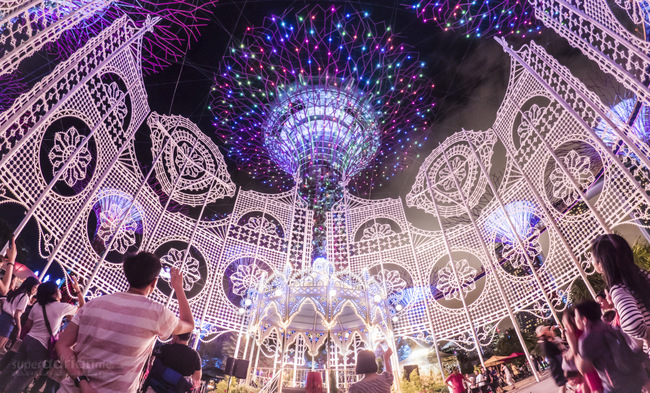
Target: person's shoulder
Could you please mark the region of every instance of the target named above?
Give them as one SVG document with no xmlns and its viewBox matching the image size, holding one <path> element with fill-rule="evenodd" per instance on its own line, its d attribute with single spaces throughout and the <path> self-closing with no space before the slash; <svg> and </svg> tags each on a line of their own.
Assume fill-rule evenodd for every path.
<svg viewBox="0 0 650 393">
<path fill-rule="evenodd" d="M 77 306 L 67 303 L 56 301 L 58 302 L 53 302 L 48 305 L 50 307 L 63 311 L 67 311 L 71 310 L 76 311 L 77 307 Z"/>
</svg>

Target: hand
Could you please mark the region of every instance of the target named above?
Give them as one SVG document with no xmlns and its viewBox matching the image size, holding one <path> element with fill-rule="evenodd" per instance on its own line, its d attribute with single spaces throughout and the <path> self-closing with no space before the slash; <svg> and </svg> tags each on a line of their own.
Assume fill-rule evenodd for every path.
<svg viewBox="0 0 650 393">
<path fill-rule="evenodd" d="M 81 291 L 77 280 L 74 276 L 70 278 L 71 282 L 71 287 L 75 292 L 77 294 L 81 293 Z"/>
<path fill-rule="evenodd" d="M 12 235 L 11 242 L 11 243 L 6 253 L 7 259 L 7 263 L 14 263 L 16 259 L 17 253 L 17 248 L 15 243 L 15 239 Z"/>
<path fill-rule="evenodd" d="M 82 393 L 98 393 L 98 391 L 91 386 L 89 382 L 85 381 L 81 381 L 79 386 Z"/>
<path fill-rule="evenodd" d="M 179 268 L 172 267 L 170 270 L 170 283 L 175 292 L 182 292 L 183 290 L 183 276 Z"/>
<path fill-rule="evenodd" d="M 384 357 L 390 357 L 393 353 L 393 351 L 391 347 L 387 347 L 389 348 L 384 352 Z"/>
</svg>

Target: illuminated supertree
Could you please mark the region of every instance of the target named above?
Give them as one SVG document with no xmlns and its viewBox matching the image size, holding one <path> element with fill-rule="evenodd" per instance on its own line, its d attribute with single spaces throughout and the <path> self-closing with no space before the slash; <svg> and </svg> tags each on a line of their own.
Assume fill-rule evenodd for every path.
<svg viewBox="0 0 650 393">
<path fill-rule="evenodd" d="M 291 16 L 287 13 L 267 18 L 261 27 L 248 27 L 242 40 L 230 49 L 215 80 L 211 106 L 218 135 L 227 143 L 229 156 L 237 163 L 237 168 L 279 190 L 287 190 L 296 180 L 301 196 L 316 210 L 327 209 L 340 198 L 344 185 L 362 195 L 387 182 L 403 165 L 409 150 L 420 146 L 433 104 L 429 94 L 433 85 L 423 75 L 424 63 L 420 62 L 418 55 L 407 48 L 386 24 L 374 24 L 365 12 L 346 13 L 334 6 L 327 8 L 317 6 L 302 9 Z"/>
<path fill-rule="evenodd" d="M 64 59 L 81 47 L 89 40 L 121 16 L 126 15 L 138 22 L 142 22 L 148 17 L 161 19 L 154 27 L 152 34 L 145 35 L 143 42 L 142 59 L 143 71 L 147 74 L 158 72 L 172 62 L 182 59 L 191 42 L 196 40 L 200 34 L 198 29 L 207 23 L 207 18 L 199 15 L 208 8 L 213 5 L 216 1 L 171 0 L 162 2 L 153 0 L 116 0 L 107 1 L 108 5 L 95 14 L 84 19 L 75 26 L 65 31 L 57 41 L 46 46 L 47 52 L 59 58 Z M 83 0 L 76 2 L 70 2 L 68 6 L 56 5 L 57 12 L 50 12 L 49 8 L 34 10 L 42 15 L 30 15 L 35 21 L 61 17 L 65 16 L 66 6 L 69 12 L 73 12 L 85 4 L 89 3 L 93 0 Z"/>
<path fill-rule="evenodd" d="M 632 137 L 639 142 L 648 143 L 650 134 L 650 110 L 647 105 L 643 105 L 633 98 L 621 98 L 619 102 L 610 109 L 609 117 L 618 128 L 624 129 L 627 124 L 629 128 L 628 136 Z M 606 120 L 601 120 L 599 124 L 595 129 L 596 133 L 600 136 L 607 145 L 615 149 L 621 146 L 621 141 L 611 125 Z M 620 155 L 623 152 L 618 151 Z"/>
<path fill-rule="evenodd" d="M 525 0 L 428 0 L 414 4 L 409 7 L 415 10 L 425 23 L 432 23 L 437 25 L 445 31 L 451 30 L 464 34 L 466 38 L 515 35 L 523 37 L 541 33 L 541 25 L 535 22 L 532 6 Z"/>
</svg>

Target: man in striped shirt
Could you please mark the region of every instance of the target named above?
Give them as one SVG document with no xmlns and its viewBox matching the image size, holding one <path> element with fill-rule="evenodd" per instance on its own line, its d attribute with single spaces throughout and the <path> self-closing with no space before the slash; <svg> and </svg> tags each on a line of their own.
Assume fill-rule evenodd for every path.
<svg viewBox="0 0 650 393">
<path fill-rule="evenodd" d="M 123 264 L 124 273 L 129 284 L 129 288 L 126 292 L 116 293 L 99 297 L 88 302 L 74 317 L 62 334 L 56 346 L 61 361 L 69 376 L 62 383 L 59 392 L 105 393 L 135 393 L 139 387 L 139 376 L 150 353 L 156 338 L 166 339 L 171 336 L 193 331 L 194 323 L 189 304 L 183 290 L 182 275 L 177 268 L 171 268 L 171 285 L 177 295 L 179 312 L 179 318 L 162 305 L 147 298 L 156 287 L 161 265 L 159 258 L 154 254 L 142 252 L 138 254 L 126 257 Z"/>
</svg>

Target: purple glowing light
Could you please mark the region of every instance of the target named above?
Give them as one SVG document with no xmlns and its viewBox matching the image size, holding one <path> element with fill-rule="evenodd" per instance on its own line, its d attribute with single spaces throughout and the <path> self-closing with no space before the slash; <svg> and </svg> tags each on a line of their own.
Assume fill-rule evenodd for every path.
<svg viewBox="0 0 650 393">
<path fill-rule="evenodd" d="M 152 32 L 144 36 L 142 46 L 142 66 L 144 74 L 150 74 L 158 72 L 172 63 L 182 59 L 192 43 L 200 36 L 199 28 L 207 24 L 208 18 L 202 15 L 218 1 L 214 0 L 197 2 L 189 0 L 171 0 L 163 2 L 152 0 L 140 0 L 136 1 L 116 0 L 99 12 L 83 20 L 75 26 L 65 31 L 57 41 L 46 46 L 48 53 L 62 60 L 68 57 L 113 22 L 126 14 L 139 25 L 148 17 L 161 19 L 154 27 Z"/>
<path fill-rule="evenodd" d="M 319 178 L 305 184 L 317 188 L 335 172 L 335 182 L 347 183 L 351 189 L 363 194 L 384 183 L 405 166 L 409 150 L 420 146 L 431 115 L 433 105 L 430 93 L 433 86 L 423 74 L 425 65 L 385 23 L 372 23 L 364 12 L 341 13 L 340 8 L 315 6 L 268 18 L 261 27 L 248 27 L 241 42 L 231 47 L 215 80 L 210 108 L 214 116 L 213 124 L 228 147 L 228 153 L 239 169 L 277 189 L 283 190 L 293 185 L 293 177 L 305 175 Z M 307 171 L 313 165 L 320 165 L 328 170 Z M 328 193 L 329 188 L 325 185 L 322 191 Z M 311 140 L 319 143 L 302 143 Z"/>
<path fill-rule="evenodd" d="M 516 35 L 523 37 L 541 33 L 541 27 L 534 19 L 534 12 L 532 6 L 525 0 L 430 0 L 410 6 L 425 23 L 431 23 L 446 31 L 453 31 L 463 33 L 467 38 Z"/>
</svg>

